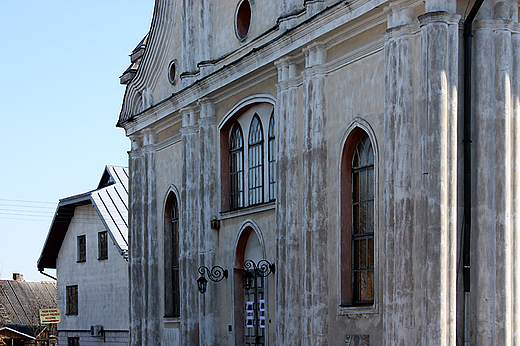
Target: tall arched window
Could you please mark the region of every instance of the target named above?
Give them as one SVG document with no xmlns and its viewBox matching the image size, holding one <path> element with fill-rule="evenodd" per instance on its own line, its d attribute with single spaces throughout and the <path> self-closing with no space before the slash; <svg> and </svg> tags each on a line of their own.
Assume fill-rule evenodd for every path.
<svg viewBox="0 0 520 346">
<path fill-rule="evenodd" d="M 374 160 L 374 150 L 368 135 L 360 129 L 356 129 L 348 138 L 342 160 L 342 218 L 341 261 L 342 299 L 341 306 L 372 305 L 374 302 L 374 265 L 375 251 L 374 247 L 375 221 L 374 201 L 375 193 Z"/>
<path fill-rule="evenodd" d="M 263 172 L 264 168 L 263 161 L 264 161 L 263 154 L 263 132 L 260 120 L 257 114 L 255 114 L 251 122 L 248 143 L 248 159 L 249 165 L 248 185 L 249 205 L 255 205 L 263 202 Z"/>
<path fill-rule="evenodd" d="M 230 136 L 229 154 L 230 174 L 230 201 L 231 209 L 236 209 L 243 206 L 243 149 L 243 139 L 241 127 L 238 123 L 234 123 Z"/>
<path fill-rule="evenodd" d="M 164 242 L 165 264 L 164 268 L 165 276 L 165 317 L 180 317 L 180 272 L 179 261 L 180 257 L 179 244 L 179 212 L 177 198 L 172 191 L 168 196 L 165 206 L 164 221 Z"/>
<path fill-rule="evenodd" d="M 358 143 L 355 150 L 352 162 L 352 212 L 353 216 L 352 225 L 353 281 L 353 296 L 355 304 L 364 304 L 373 302 L 374 284 L 374 159 L 372 146 L 366 133 Z"/>
<path fill-rule="evenodd" d="M 274 114 L 272 114 L 270 118 L 269 124 L 268 137 L 268 161 L 269 183 L 269 201 L 275 200 L 276 196 L 276 158 L 275 135 L 275 125 Z"/>
</svg>

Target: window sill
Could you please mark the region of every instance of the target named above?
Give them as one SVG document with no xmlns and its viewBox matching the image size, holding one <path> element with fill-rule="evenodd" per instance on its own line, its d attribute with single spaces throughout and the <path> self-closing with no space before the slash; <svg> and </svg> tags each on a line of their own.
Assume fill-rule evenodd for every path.
<svg viewBox="0 0 520 346">
<path fill-rule="evenodd" d="M 175 328 L 180 329 L 180 317 L 163 317 L 163 327 L 166 328 Z"/>
<path fill-rule="evenodd" d="M 220 220 L 223 220 L 241 216 L 250 214 L 260 212 L 271 210 L 275 208 L 276 201 L 271 201 L 269 202 L 255 205 L 229 211 L 220 211 Z"/>
<path fill-rule="evenodd" d="M 359 305 L 345 306 L 339 305 L 338 308 L 338 315 L 343 316 L 365 315 L 378 314 L 379 312 L 378 308 L 376 304 L 371 304 L 373 305 Z"/>
</svg>

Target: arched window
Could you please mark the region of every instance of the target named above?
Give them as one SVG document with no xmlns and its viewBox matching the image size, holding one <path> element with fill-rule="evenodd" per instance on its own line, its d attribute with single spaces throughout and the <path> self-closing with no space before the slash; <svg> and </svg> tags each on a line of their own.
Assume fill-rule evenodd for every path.
<svg viewBox="0 0 520 346">
<path fill-rule="evenodd" d="M 269 200 L 271 201 L 276 199 L 276 158 L 275 135 L 275 125 L 274 114 L 272 114 L 270 118 L 269 124 L 268 137 L 268 161 L 269 183 Z"/>
<path fill-rule="evenodd" d="M 374 198 L 375 194 L 374 159 L 374 150 L 368 135 L 360 129 L 355 129 L 347 141 L 343 156 L 342 171 L 342 253 L 341 257 L 342 291 L 342 306 L 370 305 L 374 303 L 374 263 L 375 253 L 374 246 L 375 224 Z"/>
<path fill-rule="evenodd" d="M 243 207 L 243 148 L 243 139 L 241 127 L 238 123 L 235 123 L 231 132 L 229 149 L 230 179 L 230 201 L 231 209 L 235 209 Z"/>
<path fill-rule="evenodd" d="M 249 166 L 248 185 L 249 205 L 255 205 L 263 202 L 263 171 L 264 167 L 263 160 L 264 162 L 263 153 L 263 132 L 260 120 L 257 114 L 255 114 L 251 122 L 249 134 L 248 147 L 248 158 Z"/>
<path fill-rule="evenodd" d="M 164 217 L 164 240 L 165 264 L 164 268 L 165 276 L 165 317 L 180 317 L 180 272 L 179 261 L 180 257 L 179 244 L 179 212 L 177 198 L 172 191 L 166 201 Z"/>
</svg>

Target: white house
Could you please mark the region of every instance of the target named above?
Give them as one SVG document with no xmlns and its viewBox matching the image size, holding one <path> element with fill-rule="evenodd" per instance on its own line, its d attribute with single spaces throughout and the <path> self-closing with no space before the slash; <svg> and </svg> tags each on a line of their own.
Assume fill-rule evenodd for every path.
<svg viewBox="0 0 520 346">
<path fill-rule="evenodd" d="M 57 303 L 61 313 L 61 321 L 58 325 L 58 343 L 64 345 L 95 344 L 126 345 L 129 341 L 129 308 L 128 247 L 128 171 L 127 167 L 106 166 L 98 187 L 94 190 L 60 200 L 38 263 L 38 270 L 43 271 L 47 268 L 57 269 Z"/>
</svg>

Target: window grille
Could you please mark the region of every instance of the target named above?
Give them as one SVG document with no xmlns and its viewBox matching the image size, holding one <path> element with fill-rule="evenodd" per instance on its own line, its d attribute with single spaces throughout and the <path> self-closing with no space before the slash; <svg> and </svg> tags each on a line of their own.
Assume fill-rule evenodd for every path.
<svg viewBox="0 0 520 346">
<path fill-rule="evenodd" d="M 230 189 L 231 209 L 235 209 L 243 207 L 243 158 L 244 152 L 242 131 L 239 124 L 235 123 L 232 130 L 230 138 Z"/>
<path fill-rule="evenodd" d="M 77 315 L 78 313 L 78 288 L 77 284 L 72 286 L 67 286 L 66 289 L 67 297 L 66 295 L 67 311 L 67 315 Z"/>
<path fill-rule="evenodd" d="M 180 317 L 180 270 L 179 261 L 180 257 L 179 246 L 179 216 L 177 200 L 174 195 L 171 208 L 171 219 L 172 241 L 172 283 L 173 309 L 172 313 L 174 317 Z"/>
<path fill-rule="evenodd" d="M 275 124 L 274 115 L 271 115 L 269 123 L 268 138 L 268 159 L 269 181 L 269 200 L 271 201 L 276 199 L 276 155 L 275 132 Z"/>
<path fill-rule="evenodd" d="M 85 235 L 81 235 L 77 237 L 77 262 L 85 262 L 86 260 L 86 237 Z"/>
<path fill-rule="evenodd" d="M 107 231 L 103 231 L 98 233 L 98 258 L 99 260 L 103 260 L 108 259 L 108 233 Z"/>
<path fill-rule="evenodd" d="M 263 202 L 263 169 L 264 165 L 263 163 L 264 159 L 263 154 L 263 132 L 259 117 L 256 113 L 251 121 L 248 144 L 248 156 L 249 168 L 248 183 L 249 205 L 255 205 Z"/>
<path fill-rule="evenodd" d="M 372 304 L 374 299 L 374 159 L 373 148 L 367 135 L 365 134 L 358 143 L 354 152 L 352 160 L 352 254 L 353 296 L 354 304 Z"/>
</svg>

